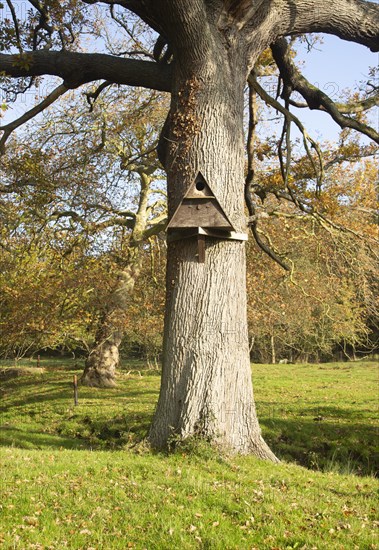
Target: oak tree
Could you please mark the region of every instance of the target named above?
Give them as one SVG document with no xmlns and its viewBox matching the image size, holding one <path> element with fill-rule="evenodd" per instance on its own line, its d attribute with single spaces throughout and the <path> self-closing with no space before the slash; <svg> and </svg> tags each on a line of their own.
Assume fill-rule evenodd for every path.
<svg viewBox="0 0 379 550">
<path fill-rule="evenodd" d="M 171 92 L 170 111 L 162 131 L 159 149 L 160 158 L 167 174 L 169 217 L 173 212 L 200 171 L 206 178 L 237 232 L 245 232 L 244 196 L 250 199 L 244 172 L 244 92 L 247 81 L 254 85 L 254 69 L 261 53 L 270 46 L 283 83 L 282 94 L 287 109 L 293 92 L 297 92 L 311 109 L 323 109 L 342 127 L 350 127 L 378 140 L 377 132 L 355 117 L 345 113 L 327 95 L 310 84 L 294 66 L 287 38 L 317 32 L 333 34 L 342 39 L 359 43 L 377 52 L 379 48 L 379 5 L 361 0 L 338 0 L 334 2 L 307 0 L 189 0 L 185 3 L 178 0 L 92 0 L 60 2 L 53 0 L 38 2 L 30 0 L 31 9 L 28 25 L 19 24 L 14 9 L 9 24 L 15 26 L 12 34 L 3 29 L 9 52 L 0 54 L 0 70 L 11 87 L 14 78 L 21 78 L 19 90 L 28 85 L 28 79 L 52 74 L 63 81 L 44 101 L 43 108 L 69 89 L 96 80 Z M 204 263 L 197 262 L 197 242 L 191 239 L 171 242 L 168 248 L 166 306 L 162 382 L 159 400 L 149 436 L 154 447 L 165 447 L 171 436 L 187 437 L 197 433 L 241 453 L 251 452 L 262 458 L 277 460 L 261 437 L 254 404 L 250 367 L 246 309 L 245 248 L 243 241 L 210 238 L 206 239 L 206 259 Z M 127 27 L 128 19 L 136 16 L 158 35 L 151 60 L 132 58 L 134 54 L 113 55 L 80 52 L 78 37 L 82 31 L 96 28 L 96 19 L 91 14 L 98 4 L 109 4 L 113 17 Z M 17 123 L 3 127 L 2 146 Z M 288 188 L 288 162 L 281 158 L 282 172 Z"/>
</svg>

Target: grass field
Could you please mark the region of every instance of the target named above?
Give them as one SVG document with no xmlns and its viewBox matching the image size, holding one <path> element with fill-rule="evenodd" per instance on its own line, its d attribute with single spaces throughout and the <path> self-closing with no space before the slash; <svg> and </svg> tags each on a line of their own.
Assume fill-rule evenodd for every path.
<svg viewBox="0 0 379 550">
<path fill-rule="evenodd" d="M 25 376 L 1 383 L 1 452 L 2 486 L 0 547 L 6 549 L 97 549 L 129 548 L 302 549 L 378 549 L 378 482 L 373 475 L 378 466 L 377 444 L 378 362 L 315 365 L 253 365 L 253 377 L 258 411 L 264 435 L 283 462 L 278 466 L 256 460 L 252 457 L 227 457 L 196 441 L 180 447 L 170 456 L 150 452 L 141 441 L 146 434 L 158 395 L 159 373 L 128 363 L 121 372 L 117 389 L 107 390 L 79 388 L 79 406 L 73 406 L 72 377 L 81 370 L 74 362 L 43 360 L 44 373 Z"/>
</svg>

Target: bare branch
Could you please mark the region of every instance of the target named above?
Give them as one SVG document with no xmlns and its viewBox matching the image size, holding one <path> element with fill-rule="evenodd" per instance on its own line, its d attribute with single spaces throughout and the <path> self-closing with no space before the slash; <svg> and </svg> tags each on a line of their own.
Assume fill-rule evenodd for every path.
<svg viewBox="0 0 379 550">
<path fill-rule="evenodd" d="M 351 128 L 369 137 L 379 144 L 379 133 L 372 128 L 361 122 L 353 118 L 345 116 L 338 110 L 338 106 L 329 96 L 313 85 L 302 75 L 293 62 L 286 39 L 280 39 L 271 46 L 273 56 L 277 64 L 284 83 L 283 91 L 281 95 L 282 99 L 289 99 L 292 92 L 296 91 L 300 93 L 306 101 L 310 109 L 321 110 L 328 112 L 336 123 L 342 128 Z"/>
<path fill-rule="evenodd" d="M 155 17 L 152 9 L 148 2 L 143 1 L 139 0 L 82 0 L 84 3 L 92 5 L 98 3 L 107 4 L 111 6 L 121 6 L 136 14 L 146 23 L 159 34 L 162 32 L 162 27 L 160 22 L 160 18 Z"/>
<path fill-rule="evenodd" d="M 65 85 L 61 84 L 52 92 L 40 103 L 31 109 L 19 118 L 12 122 L 4 126 L 0 126 L 0 131 L 4 132 L 2 137 L 0 140 L 0 155 L 4 153 L 6 141 L 7 141 L 13 131 L 30 120 L 43 111 L 57 100 L 61 96 L 69 90 Z"/>
<path fill-rule="evenodd" d="M 325 172 L 334 165 L 339 164 L 346 162 L 353 162 L 361 161 L 363 158 L 372 157 L 378 154 L 378 148 L 373 144 L 369 145 L 371 146 L 360 147 L 356 153 L 341 154 L 338 152 L 335 156 L 325 163 Z"/>
<path fill-rule="evenodd" d="M 249 128 L 247 145 L 248 155 L 248 167 L 244 193 L 245 195 L 245 202 L 249 213 L 250 227 L 254 238 L 257 244 L 268 256 L 282 267 L 285 271 L 290 271 L 289 267 L 272 248 L 263 241 L 259 233 L 258 226 L 258 218 L 256 210 L 256 205 L 252 196 L 252 188 L 254 187 L 255 165 L 254 151 L 255 137 L 255 131 L 257 123 L 255 90 L 252 84 L 249 81 Z"/>
<path fill-rule="evenodd" d="M 254 238 L 257 244 L 261 249 L 264 252 L 273 260 L 277 263 L 286 271 L 291 271 L 290 266 L 286 264 L 274 250 L 263 241 L 258 231 L 257 223 L 252 223 L 251 228 Z"/>
<path fill-rule="evenodd" d="M 8 6 L 11 13 L 14 26 L 14 28 L 16 36 L 17 46 L 20 52 L 24 51 L 23 50 L 20 36 L 20 32 L 17 17 L 16 12 L 12 3 L 10 0 L 6 0 Z"/>
<path fill-rule="evenodd" d="M 318 183 L 319 188 L 324 176 L 324 170 L 322 153 L 318 143 L 310 137 L 304 126 L 296 116 L 278 101 L 269 95 L 260 85 L 257 80 L 256 76 L 253 71 L 249 76 L 248 81 L 253 87 L 264 102 L 283 114 L 287 120 L 295 123 L 303 137 L 303 143 L 315 173 Z M 313 149 L 316 151 L 319 162 L 319 170 L 315 165 L 314 160 L 308 145 L 308 141 Z"/>
<path fill-rule="evenodd" d="M 33 31 L 33 50 L 36 50 L 38 45 L 37 40 L 38 42 L 38 34 L 41 29 L 47 32 L 48 36 L 51 38 L 54 32 L 54 30 L 52 26 L 48 24 L 49 19 L 49 15 L 45 7 L 37 0 L 28 0 L 31 5 L 35 8 L 40 15 L 39 22 L 37 26 Z"/>
<path fill-rule="evenodd" d="M 253 83 L 248 79 L 249 87 L 249 125 L 247 141 L 247 159 L 248 163 L 247 172 L 247 176 L 246 180 L 251 183 L 254 179 L 255 169 L 255 145 L 256 127 L 258 123 L 256 115 L 257 110 L 256 103 L 256 93 L 257 91 L 254 87 Z"/>
<path fill-rule="evenodd" d="M 89 92 L 85 93 L 87 101 L 90 107 L 89 112 L 93 112 L 94 105 L 97 99 L 100 95 L 105 89 L 113 84 L 112 82 L 106 81 L 105 81 L 93 92 Z"/>
</svg>

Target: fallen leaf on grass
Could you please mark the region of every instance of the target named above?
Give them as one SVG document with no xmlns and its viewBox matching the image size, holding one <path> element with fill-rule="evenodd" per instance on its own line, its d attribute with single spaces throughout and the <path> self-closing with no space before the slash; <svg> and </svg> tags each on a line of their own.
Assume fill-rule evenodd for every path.
<svg viewBox="0 0 379 550">
<path fill-rule="evenodd" d="M 39 522 L 38 523 L 38 518 L 29 516 L 25 516 L 24 518 L 23 516 L 23 520 L 27 525 L 36 526 L 37 526 Z"/>
<path fill-rule="evenodd" d="M 351 529 L 351 525 L 349 523 L 345 523 L 341 522 L 336 526 L 337 531 L 344 530 L 349 530 Z M 334 532 L 334 529 L 330 529 L 329 532 Z"/>
</svg>

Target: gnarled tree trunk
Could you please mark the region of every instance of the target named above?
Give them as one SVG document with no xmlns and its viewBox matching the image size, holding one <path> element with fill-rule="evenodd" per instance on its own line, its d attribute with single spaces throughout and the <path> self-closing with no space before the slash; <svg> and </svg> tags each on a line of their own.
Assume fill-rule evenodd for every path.
<svg viewBox="0 0 379 550">
<path fill-rule="evenodd" d="M 114 387 L 116 384 L 116 371 L 119 365 L 119 347 L 122 341 L 123 333 L 124 318 L 130 301 L 130 297 L 133 292 L 135 281 L 139 274 L 141 261 L 137 246 L 133 247 L 129 253 L 128 263 L 118 275 L 116 284 L 106 303 L 103 315 L 100 321 L 96 337 L 95 344 L 86 361 L 84 371 L 80 381 L 84 385 L 98 387 Z"/>
<path fill-rule="evenodd" d="M 141 244 L 164 229 L 166 222 L 166 212 L 159 214 L 153 219 L 149 219 L 149 196 L 151 192 L 151 184 L 154 179 L 154 173 L 157 168 L 156 163 L 148 166 L 141 162 L 141 164 L 130 165 L 129 169 L 139 174 L 140 183 L 140 193 L 138 206 L 131 232 L 128 250 L 123 266 L 118 275 L 114 289 L 109 296 L 103 312 L 96 335 L 95 344 L 87 359 L 81 381 L 82 385 L 101 387 L 112 387 L 116 385 L 116 373 L 119 363 L 119 347 L 123 338 L 125 316 L 134 288 L 135 282 L 140 272 L 142 263 Z"/>
<path fill-rule="evenodd" d="M 98 54 L 71 51 L 72 35 L 60 32 L 65 24 L 44 5 L 48 17 L 53 16 L 52 35 L 35 23 L 35 15 L 31 11 L 27 32 L 32 28 L 39 49 L 22 53 L 27 56 L 27 63 L 20 63 L 20 54 L 13 52 L 13 42 L 0 57 L 0 71 L 8 77 L 60 76 L 64 81 L 37 106 L 14 122 L 4 126 L 0 144 L 0 153 L 12 131 L 48 106 L 70 88 L 99 80 L 166 91 L 172 94 L 171 113 L 167 123 L 165 166 L 168 175 L 169 211 L 171 215 L 199 171 L 203 173 L 238 230 L 243 230 L 245 224 L 243 206 L 244 164 L 242 130 L 244 85 L 260 54 L 270 45 L 283 82 L 282 98 L 289 102 L 291 93 L 298 91 L 310 108 L 328 112 L 341 127 L 355 129 L 378 142 L 378 133 L 354 116 L 350 106 L 344 113 L 339 111 L 339 105 L 305 79 L 292 64 L 285 38 L 308 33 L 327 33 L 364 45 L 377 53 L 379 41 L 379 11 L 377 3 L 360 0 L 186 0 L 87 0 L 87 5 L 101 2 L 126 8 L 139 17 L 160 35 L 153 52 L 155 62 Z M 208 239 L 205 263 L 197 263 L 195 242 L 189 239 L 170 244 L 167 273 L 167 308 L 165 326 L 163 377 L 159 400 L 149 439 L 156 447 L 165 447 L 172 433 L 185 437 L 200 433 L 237 451 L 275 459 L 261 437 L 253 401 L 247 337 L 245 274 L 245 252 L 243 242 Z M 63 48 L 58 52 L 44 47 L 59 37 Z M 23 32 L 15 26 L 15 35 Z M 20 49 L 24 39 L 18 38 Z"/>
</svg>

